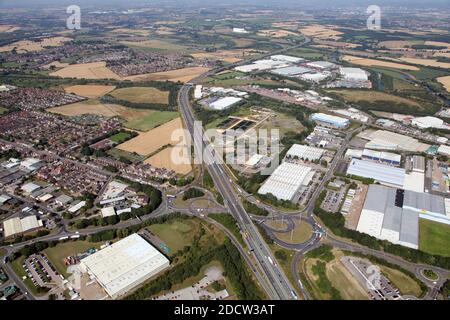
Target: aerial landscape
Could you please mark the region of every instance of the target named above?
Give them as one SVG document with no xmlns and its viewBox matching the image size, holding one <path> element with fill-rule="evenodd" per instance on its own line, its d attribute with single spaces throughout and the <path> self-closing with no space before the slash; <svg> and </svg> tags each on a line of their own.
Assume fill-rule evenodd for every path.
<svg viewBox="0 0 450 320">
<path fill-rule="evenodd" d="M 148 300 L 184 301 L 215 300 L 235 306 L 227 314 L 242 314 L 235 301 L 267 301 L 249 314 L 271 314 L 268 301 L 295 300 L 450 300 L 450 2 L 442 1 L 384 0 L 374 4 L 364 0 L 338 1 L 331 7 L 324 1 L 227 1 L 215 4 L 208 1 L 106 1 L 0 0 L 0 300 Z M 193 308 L 173 311 L 175 315 L 203 312 Z M 204 309 L 204 317 L 221 311 Z"/>
</svg>

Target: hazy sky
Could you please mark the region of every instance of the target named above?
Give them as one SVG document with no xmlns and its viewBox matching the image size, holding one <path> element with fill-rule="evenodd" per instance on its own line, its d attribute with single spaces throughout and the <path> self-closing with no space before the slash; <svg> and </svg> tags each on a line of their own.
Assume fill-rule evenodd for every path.
<svg viewBox="0 0 450 320">
<path fill-rule="evenodd" d="M 242 7 L 246 3 L 264 5 L 274 5 L 307 6 L 313 7 L 318 6 L 331 6 L 366 5 L 374 4 L 382 6 L 410 6 L 433 7 L 445 7 L 450 8 L 450 0 L 221 0 L 220 4 L 237 3 Z M 0 6 L 6 7 L 29 6 L 39 6 L 43 7 L 51 5 L 54 6 L 63 6 L 73 4 L 88 6 L 95 4 L 108 6 L 119 5 L 123 7 L 127 6 L 151 4 L 166 3 L 178 3 L 188 5 L 201 5 L 206 7 L 212 0 L 0 0 Z"/>
</svg>

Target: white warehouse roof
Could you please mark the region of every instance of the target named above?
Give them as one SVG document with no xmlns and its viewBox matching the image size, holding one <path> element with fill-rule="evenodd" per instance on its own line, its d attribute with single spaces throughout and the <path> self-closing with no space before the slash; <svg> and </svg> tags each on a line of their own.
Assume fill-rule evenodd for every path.
<svg viewBox="0 0 450 320">
<path fill-rule="evenodd" d="M 349 166 L 347 170 L 347 174 L 354 175 L 362 177 L 371 178 L 381 183 L 402 188 L 404 184 L 405 174 L 405 170 L 401 168 L 398 168 L 369 161 L 354 159 L 352 159 Z"/>
<path fill-rule="evenodd" d="M 4 234 L 5 238 L 17 234 L 41 227 L 43 225 L 41 220 L 37 220 L 37 216 L 31 215 L 21 219 L 17 217 L 9 219 L 3 222 L 4 230 Z"/>
<path fill-rule="evenodd" d="M 440 145 L 438 149 L 438 153 L 441 154 L 448 156 L 450 156 L 450 146 L 444 145 Z"/>
<path fill-rule="evenodd" d="M 293 158 L 293 157 L 297 157 L 301 159 L 312 161 L 319 160 L 322 156 L 324 152 L 324 150 L 320 148 L 312 147 L 304 145 L 294 144 L 288 151 L 286 155 Z"/>
<path fill-rule="evenodd" d="M 306 185 L 310 181 L 307 181 L 312 169 L 308 167 L 291 163 L 283 162 L 272 174 L 265 182 L 258 191 L 259 194 L 273 194 L 277 198 L 283 200 L 292 200 L 302 185 Z"/>
<path fill-rule="evenodd" d="M 296 63 L 300 62 L 305 60 L 305 59 L 297 57 L 284 55 L 272 55 L 270 58 L 273 60 L 280 61 Z"/>
<path fill-rule="evenodd" d="M 165 269 L 169 266 L 169 260 L 150 244 L 137 234 L 133 234 L 81 260 L 80 265 L 82 271 L 87 272 L 95 277 L 98 282 L 113 299 L 126 293 L 138 285 Z"/>
<path fill-rule="evenodd" d="M 358 68 L 347 68 L 341 67 L 339 70 L 341 75 L 345 78 L 343 79 L 352 80 L 368 80 L 368 76 L 367 72 L 362 69 Z"/>
<path fill-rule="evenodd" d="M 216 110 L 222 110 L 228 108 L 241 101 L 242 99 L 243 98 L 231 97 L 224 97 L 210 104 L 210 107 Z"/>
</svg>

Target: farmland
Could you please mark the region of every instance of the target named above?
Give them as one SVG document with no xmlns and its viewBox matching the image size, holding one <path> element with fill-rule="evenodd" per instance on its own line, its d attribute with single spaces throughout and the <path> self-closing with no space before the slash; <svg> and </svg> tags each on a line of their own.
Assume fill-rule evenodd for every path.
<svg viewBox="0 0 450 320">
<path fill-rule="evenodd" d="M 97 98 L 102 96 L 114 90 L 116 86 L 100 85 L 73 85 L 75 86 L 71 86 L 64 88 L 65 92 L 76 94 L 84 97 L 91 98 Z"/>
<path fill-rule="evenodd" d="M 446 77 L 441 77 L 437 78 L 437 81 L 443 85 L 448 92 L 450 92 L 450 76 L 444 76 Z"/>
<path fill-rule="evenodd" d="M 70 65 L 60 70 L 50 73 L 51 76 L 55 76 L 63 78 L 91 79 L 119 79 L 120 77 L 116 74 L 106 67 L 106 62 L 93 62 L 91 63 L 87 63 Z"/>
<path fill-rule="evenodd" d="M 40 41 L 22 40 L 0 47 L 0 52 L 6 52 L 16 50 L 16 52 L 21 53 L 40 51 L 47 47 L 53 47 L 60 46 L 66 42 L 71 41 L 71 38 L 63 37 L 54 37 L 50 38 L 45 38 Z"/>
<path fill-rule="evenodd" d="M 376 66 L 385 67 L 404 70 L 413 70 L 417 71 L 420 69 L 416 67 L 398 63 L 379 60 L 373 59 L 368 59 L 354 56 L 344 55 L 341 59 L 344 61 L 359 65 L 366 66 Z"/>
<path fill-rule="evenodd" d="M 178 117 L 178 112 L 161 111 L 149 110 L 145 110 L 149 113 L 141 116 L 143 117 L 136 118 L 125 123 L 124 126 L 131 129 L 141 131 L 147 131 Z"/>
<path fill-rule="evenodd" d="M 172 135 L 176 129 L 182 129 L 182 123 L 180 118 L 177 118 L 162 125 L 144 133 L 139 134 L 138 136 L 116 147 L 119 149 L 133 153 L 134 152 L 141 155 L 149 155 L 157 150 L 163 146 L 170 144 L 175 144 L 180 141 L 172 141 Z"/>
<path fill-rule="evenodd" d="M 185 68 L 174 70 L 162 72 L 151 73 L 126 77 L 125 76 L 124 80 L 138 81 L 166 81 L 179 82 L 177 81 L 183 82 L 187 82 L 201 74 L 207 72 L 210 68 L 200 67 L 188 67 L 190 68 Z"/>
<path fill-rule="evenodd" d="M 190 164 L 190 159 L 188 156 L 186 148 L 181 148 L 167 147 L 156 154 L 152 156 L 146 160 L 144 162 L 158 168 L 165 168 L 171 170 L 179 174 L 184 175 L 188 173 L 193 169 Z M 182 163 L 177 163 L 179 162 L 172 157 L 178 156 L 173 154 L 178 151 L 180 157 L 180 161 L 183 160 Z"/>
<path fill-rule="evenodd" d="M 113 97 L 119 100 L 123 100 L 134 103 L 149 103 L 168 104 L 168 100 L 169 92 L 167 91 L 162 91 L 155 88 L 149 87 L 130 87 L 126 88 L 121 88 L 114 90 L 111 94 Z"/>
<path fill-rule="evenodd" d="M 440 255 L 448 257 L 450 256 L 450 226 L 443 224 L 423 219 L 420 219 L 419 230 L 419 249 L 428 253 Z"/>
<path fill-rule="evenodd" d="M 450 63 L 439 62 L 439 61 L 432 59 L 426 59 L 408 58 L 403 58 L 399 59 L 401 60 L 408 63 L 413 64 L 428 66 L 441 68 L 448 69 L 450 68 Z"/>
</svg>

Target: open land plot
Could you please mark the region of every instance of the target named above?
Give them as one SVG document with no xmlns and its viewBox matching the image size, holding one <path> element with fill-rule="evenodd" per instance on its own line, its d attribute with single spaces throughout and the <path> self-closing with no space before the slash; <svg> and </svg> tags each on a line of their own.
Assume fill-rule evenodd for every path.
<svg viewBox="0 0 450 320">
<path fill-rule="evenodd" d="M 294 230 L 293 231 L 282 233 L 279 232 L 275 233 L 275 236 L 282 241 L 287 243 L 294 244 L 303 243 L 307 241 L 311 236 L 313 231 L 311 226 L 305 222 L 301 221 L 301 222 L 296 221 Z"/>
<path fill-rule="evenodd" d="M 128 34 L 142 36 L 149 36 L 150 32 L 150 30 L 146 29 L 140 29 L 122 28 L 117 28 L 110 31 L 113 33 L 124 34 Z"/>
<path fill-rule="evenodd" d="M 400 103 L 409 105 L 415 107 L 421 108 L 421 104 L 413 100 L 393 95 L 381 92 L 376 91 L 354 90 L 328 90 L 328 92 L 336 94 L 341 96 L 348 102 L 353 102 L 368 101 L 366 102 L 384 101 L 394 103 Z"/>
<path fill-rule="evenodd" d="M 402 272 L 401 271 L 384 266 L 380 266 L 381 271 L 392 283 L 395 287 L 399 289 L 400 293 L 403 295 L 412 295 L 416 297 L 420 297 L 422 291 L 417 281 L 413 279 L 409 276 Z"/>
<path fill-rule="evenodd" d="M 186 47 L 182 45 L 166 41 L 154 39 L 149 39 L 151 40 L 137 41 L 120 41 L 121 44 L 137 49 L 153 51 L 176 51 L 178 52 L 183 51 L 187 51 L 187 47 Z"/>
<path fill-rule="evenodd" d="M 275 129 L 279 130 L 280 137 L 283 137 L 287 132 L 291 131 L 298 132 L 296 133 L 304 131 L 304 126 L 295 118 L 284 113 L 276 113 L 276 116 L 271 118 L 262 124 L 262 128 L 268 130 Z"/>
<path fill-rule="evenodd" d="M 450 63 L 440 62 L 436 60 L 432 59 L 428 59 L 410 58 L 401 58 L 400 60 L 408 63 L 413 64 L 428 66 L 442 68 L 446 69 L 450 69 Z"/>
<path fill-rule="evenodd" d="M 43 251 L 51 262 L 55 267 L 58 272 L 67 278 L 67 267 L 64 263 L 64 259 L 69 256 L 84 252 L 90 248 L 94 248 L 98 249 L 102 243 L 94 243 L 86 241 L 70 241 L 68 242 L 60 243 L 53 247 L 49 247 Z"/>
<path fill-rule="evenodd" d="M 126 77 L 125 76 L 124 80 L 138 81 L 165 81 L 180 82 L 184 83 L 189 81 L 194 78 L 206 72 L 211 69 L 204 67 L 190 67 L 162 72 L 151 73 Z"/>
<path fill-rule="evenodd" d="M 363 58 L 354 56 L 346 55 L 345 55 L 341 57 L 342 60 L 354 64 L 365 66 L 376 66 L 385 67 L 404 70 L 412 70 L 419 71 L 420 69 L 414 66 L 409 66 L 409 65 L 392 62 L 384 61 L 380 60 Z"/>
<path fill-rule="evenodd" d="M 133 121 L 145 118 L 156 111 L 147 109 L 137 109 L 125 107 L 120 105 L 112 104 L 107 104 L 101 103 L 96 100 L 91 100 L 89 101 L 81 102 L 47 109 L 47 111 L 54 113 L 61 114 L 67 116 L 76 116 L 86 114 L 90 114 L 101 115 L 107 117 L 113 117 L 117 116 L 127 121 Z"/>
<path fill-rule="evenodd" d="M 7 32 L 7 33 L 12 32 L 13 32 L 20 29 L 20 27 L 18 27 L 11 25 L 0 25 L 0 33 Z"/>
<path fill-rule="evenodd" d="M 424 44 L 424 41 L 419 41 L 421 40 L 416 41 L 408 40 L 389 40 L 387 41 L 382 41 L 378 43 L 378 47 L 382 48 L 393 49 L 399 49 L 412 46 L 413 45 Z"/>
<path fill-rule="evenodd" d="M 0 47 L 0 52 L 7 52 L 11 51 L 15 49 L 19 53 L 34 52 L 43 50 L 46 47 L 55 47 L 63 45 L 64 43 L 72 40 L 71 38 L 65 37 L 54 37 L 50 38 L 46 38 L 39 40 L 41 41 L 22 40 Z"/>
<path fill-rule="evenodd" d="M 48 70 L 53 68 L 54 69 L 60 69 L 69 66 L 69 63 L 63 63 L 59 61 L 54 61 L 48 64 L 43 66 L 43 68 Z"/>
<path fill-rule="evenodd" d="M 140 155 L 136 153 L 133 153 L 122 150 L 116 148 L 112 148 L 107 151 L 108 154 L 114 158 L 120 161 L 122 159 L 127 159 L 133 163 L 136 163 L 144 160 L 145 156 Z"/>
<path fill-rule="evenodd" d="M 124 126 L 131 129 L 139 131 L 147 131 L 165 123 L 178 117 L 179 116 L 178 112 L 160 111 L 153 110 L 149 110 L 149 113 L 139 118 L 136 118 L 125 123 Z"/>
<path fill-rule="evenodd" d="M 216 59 L 224 61 L 229 63 L 233 63 L 239 61 L 240 61 L 244 58 L 256 53 L 258 53 L 253 50 L 245 49 L 239 49 L 241 50 L 235 49 L 237 50 L 219 50 L 215 52 L 200 52 L 192 53 L 191 56 L 198 59 L 208 58 L 209 59 Z"/>
<path fill-rule="evenodd" d="M 114 90 L 116 86 L 100 85 L 73 85 L 75 86 L 70 86 L 63 89 L 68 93 L 71 93 L 79 95 L 84 97 L 91 98 L 97 98 L 102 96 Z"/>
<path fill-rule="evenodd" d="M 50 73 L 51 76 L 55 76 L 63 78 L 91 79 L 120 79 L 120 77 L 112 71 L 106 67 L 106 62 L 100 61 L 102 62 L 97 62 L 78 64 L 70 65 L 60 70 Z"/>
<path fill-rule="evenodd" d="M 450 226 L 448 225 L 439 223 L 424 219 L 420 219 L 419 224 L 419 249 L 426 252 L 443 256 L 450 257 Z"/>
<path fill-rule="evenodd" d="M 337 40 L 341 38 L 340 35 L 344 34 L 336 29 L 336 26 L 326 26 L 317 24 L 313 24 L 305 27 L 300 27 L 299 31 L 305 35 L 308 36 L 324 39 L 332 39 Z"/>
<path fill-rule="evenodd" d="M 177 129 L 182 129 L 182 123 L 180 118 L 177 118 L 166 123 L 147 132 L 139 134 L 138 136 L 116 147 L 119 149 L 133 153 L 134 152 L 141 155 L 149 155 L 157 150 L 163 146 L 170 144 L 176 144 L 183 140 L 181 138 L 177 139 L 172 139 L 172 134 L 176 132 Z M 178 133 L 176 136 L 179 137 Z"/>
<path fill-rule="evenodd" d="M 134 103 L 149 103 L 168 104 L 169 91 L 162 91 L 156 88 L 150 87 L 128 87 L 126 88 L 120 88 L 113 91 L 111 95 L 117 99 L 122 100 L 128 101 Z"/>
<path fill-rule="evenodd" d="M 263 223 L 270 227 L 277 230 L 285 230 L 287 226 L 287 223 L 282 220 L 276 219 L 278 220 L 268 219 Z"/>
<path fill-rule="evenodd" d="M 185 175 L 189 173 L 192 169 L 190 158 L 188 152 L 187 148 L 177 147 L 168 147 L 147 159 L 144 162 L 158 168 L 165 168 L 173 171 L 179 174 Z"/>
<path fill-rule="evenodd" d="M 233 38 L 232 40 L 237 48 L 244 48 L 249 47 L 255 43 L 255 40 L 243 38 Z"/>
<path fill-rule="evenodd" d="M 5 113 L 5 112 L 9 110 L 5 108 L 0 106 L 0 115 Z"/>
<path fill-rule="evenodd" d="M 447 47 L 447 49 L 450 49 L 450 43 L 445 42 L 431 41 L 425 41 L 425 45 L 435 46 L 440 47 Z"/>
<path fill-rule="evenodd" d="M 450 76 L 444 76 L 446 77 L 441 77 L 437 78 L 437 81 L 441 83 L 449 93 L 450 91 Z"/>
</svg>

